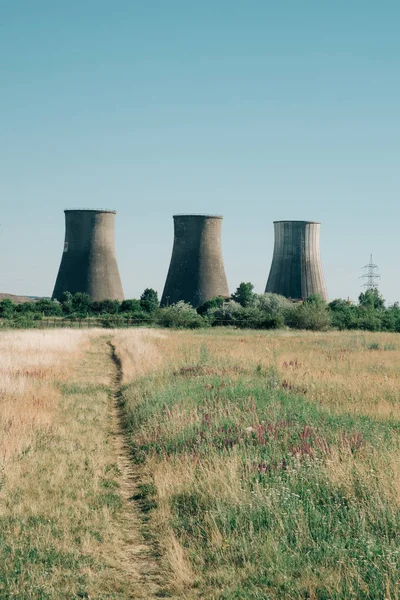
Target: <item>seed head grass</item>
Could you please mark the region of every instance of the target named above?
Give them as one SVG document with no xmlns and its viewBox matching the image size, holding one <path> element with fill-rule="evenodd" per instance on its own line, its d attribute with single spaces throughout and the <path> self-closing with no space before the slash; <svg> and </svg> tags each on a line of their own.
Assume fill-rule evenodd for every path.
<svg viewBox="0 0 400 600">
<path fill-rule="evenodd" d="M 132 598 L 132 571 L 127 572 L 124 562 L 124 532 L 121 527 L 122 498 L 120 491 L 121 477 L 112 446 L 110 382 L 113 376 L 113 368 L 103 331 L 50 330 L 2 333 L 0 337 L 1 366 L 0 377 L 0 598 L 22 600 L 69 600 L 73 598 L 93 598 L 105 600 Z M 147 596 L 135 591 L 134 597 L 143 598 Z"/>
<path fill-rule="evenodd" d="M 133 461 L 147 474 L 149 518 L 170 575 L 171 588 L 189 598 L 250 599 L 299 599 L 397 598 L 400 575 L 399 431 L 400 347 L 395 334 L 225 331 L 171 332 L 147 343 L 154 346 L 139 361 L 139 372 L 127 363 L 135 353 L 121 353 L 124 372 L 134 374 L 126 377 L 122 397 L 126 428 Z M 124 332 L 123 347 L 128 348 L 137 332 Z M 117 353 L 119 332 L 114 335 Z"/>
<path fill-rule="evenodd" d="M 396 334 L 234 331 L 226 329 L 199 331 L 116 330 L 83 332 L 76 330 L 5 332 L 0 340 L 0 597 L 37 600 L 87 598 L 102 600 L 152 597 L 136 563 L 150 547 L 160 558 L 159 580 L 168 578 L 169 594 L 184 599 L 206 598 L 226 600 L 295 599 L 341 600 L 364 598 L 397 600 L 400 575 L 400 516 L 399 383 L 400 345 Z M 114 444 L 112 406 L 114 367 L 109 353 L 111 340 L 122 365 L 123 379 L 118 395 L 133 471 L 140 484 L 131 500 L 140 504 L 144 519 L 135 519 L 126 508 L 127 481 L 121 472 Z M 143 526 L 149 546 L 134 531 Z"/>
</svg>

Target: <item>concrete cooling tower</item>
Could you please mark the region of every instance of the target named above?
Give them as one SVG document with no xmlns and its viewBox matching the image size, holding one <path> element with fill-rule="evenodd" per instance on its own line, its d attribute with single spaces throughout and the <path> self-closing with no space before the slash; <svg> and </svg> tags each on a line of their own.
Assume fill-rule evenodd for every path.
<svg viewBox="0 0 400 600">
<path fill-rule="evenodd" d="M 282 295 L 288 298 L 299 300 L 305 299 L 312 294 L 318 294 L 327 301 L 328 298 L 323 273 L 320 252 L 320 223 L 307 221 L 274 221 L 275 241 L 273 259 L 265 291 Z"/>
<path fill-rule="evenodd" d="M 88 293 L 92 300 L 97 301 L 108 299 L 124 299 L 123 291 L 117 263 L 114 242 L 114 231 L 115 211 L 81 209 L 83 210 L 64 210 L 66 226 L 64 249 L 52 299 L 60 299 L 63 292 L 68 291 L 72 293 L 81 292 Z"/>
<path fill-rule="evenodd" d="M 221 230 L 222 216 L 194 215 L 174 215 L 174 241 L 171 261 L 161 301 L 161 306 L 167 306 L 182 300 L 198 307 L 208 300 L 218 296 L 229 297 L 229 292 L 222 255 L 221 244 Z"/>
</svg>

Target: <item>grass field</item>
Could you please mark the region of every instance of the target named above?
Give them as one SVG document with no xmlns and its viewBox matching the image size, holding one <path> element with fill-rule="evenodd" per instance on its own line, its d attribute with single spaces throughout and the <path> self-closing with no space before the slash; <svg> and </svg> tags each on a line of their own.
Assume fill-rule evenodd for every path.
<svg viewBox="0 0 400 600">
<path fill-rule="evenodd" d="M 127 378 L 123 392 L 126 427 L 135 461 L 146 466 L 147 478 L 143 487 L 143 501 L 148 503 L 155 534 L 160 540 L 172 583 L 184 597 L 236 599 L 287 598 L 331 599 L 368 598 L 398 598 L 400 546 L 400 481 L 399 424 L 400 342 L 398 336 L 351 333 L 249 333 L 224 330 L 198 333 L 184 332 L 169 333 L 153 341 Z M 130 344 L 129 333 L 117 339 L 128 371 L 132 362 L 124 349 Z"/>
<path fill-rule="evenodd" d="M 146 585 L 141 581 L 144 559 L 151 563 L 147 556 L 148 550 L 142 542 L 139 519 L 126 500 L 126 475 L 118 439 L 113 397 L 115 371 L 107 338 L 102 331 L 83 332 L 66 330 L 52 331 L 27 331 L 2 334 L 0 338 L 0 484 L 0 600 L 49 600 L 87 598 L 104 600 L 148 597 L 154 586 L 148 573 Z"/>
<path fill-rule="evenodd" d="M 34 331 L 1 333 L 0 402 L 0 599 L 148 598 L 163 597 L 225 599 L 379 599 L 398 600 L 400 575 L 400 338 L 395 334 L 349 333 L 252 332 L 223 330 L 197 331 Z M 117 430 L 122 430 L 129 448 L 124 448 Z"/>
</svg>

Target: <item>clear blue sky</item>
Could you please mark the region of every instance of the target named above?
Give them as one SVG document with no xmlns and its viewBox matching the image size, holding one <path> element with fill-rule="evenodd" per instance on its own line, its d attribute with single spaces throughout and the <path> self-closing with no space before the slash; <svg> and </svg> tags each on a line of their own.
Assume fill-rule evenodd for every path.
<svg viewBox="0 0 400 600">
<path fill-rule="evenodd" d="M 400 34 L 400 5 L 398 1 L 245 0 L 70 0 L 1 0 L 0 15 L 0 292 L 35 295 L 51 295 L 63 248 L 64 208 L 115 208 L 117 254 L 126 297 L 136 297 L 148 286 L 162 292 L 172 250 L 174 213 L 215 213 L 223 215 L 223 253 L 231 291 L 242 281 L 252 281 L 259 293 L 264 290 L 271 262 L 273 246 L 273 219 L 321 220 L 321 250 L 329 297 L 358 297 L 361 269 L 372 253 L 381 273 L 380 289 L 388 301 L 400 300 Z"/>
</svg>

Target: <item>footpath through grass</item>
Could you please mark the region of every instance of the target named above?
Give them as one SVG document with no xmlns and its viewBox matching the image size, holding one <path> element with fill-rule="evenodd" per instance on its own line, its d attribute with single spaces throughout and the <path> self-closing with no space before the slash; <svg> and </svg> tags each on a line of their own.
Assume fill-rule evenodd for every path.
<svg viewBox="0 0 400 600">
<path fill-rule="evenodd" d="M 113 367 L 106 340 L 95 332 L 47 331 L 3 334 L 0 340 L 2 359 L 0 378 L 0 413 L 3 418 L 0 424 L 1 469 L 0 476 L 0 600 L 75 600 L 79 598 L 90 598 L 98 600 L 122 600 L 133 597 L 133 583 L 121 560 L 121 526 L 120 519 L 123 502 L 120 491 L 120 473 L 112 447 L 111 390 Z"/>
<path fill-rule="evenodd" d="M 171 574 L 171 586 L 185 597 L 253 600 L 316 599 L 321 600 L 398 599 L 400 575 L 400 546 L 399 359 L 400 341 L 396 335 L 213 332 L 172 332 L 153 342 L 140 356 L 136 353 L 139 370 L 123 389 L 124 414 L 133 460 L 148 472 L 142 486 L 142 506 L 149 514 L 153 530 Z M 129 333 L 117 339 L 124 365 L 129 367 Z"/>
</svg>

